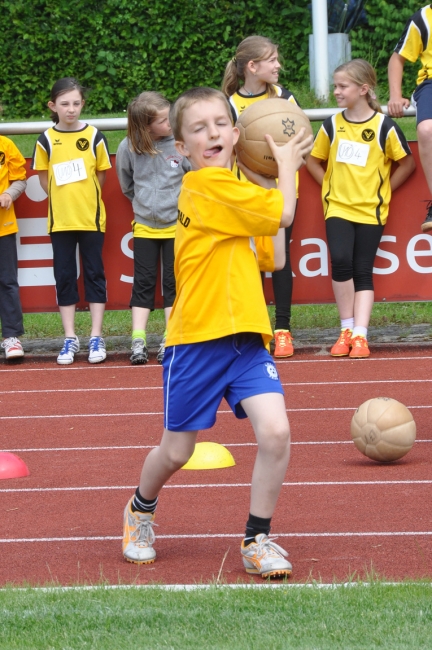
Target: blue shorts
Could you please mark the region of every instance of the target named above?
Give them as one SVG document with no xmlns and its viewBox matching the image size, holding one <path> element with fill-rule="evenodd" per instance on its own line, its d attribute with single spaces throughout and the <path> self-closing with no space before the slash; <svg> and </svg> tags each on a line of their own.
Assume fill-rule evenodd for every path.
<svg viewBox="0 0 432 650">
<path fill-rule="evenodd" d="M 243 399 L 263 393 L 284 393 L 276 368 L 271 357 L 265 348 L 261 335 L 252 333 L 238 334 L 204 342 L 166 347 L 163 362 L 164 392 L 164 427 L 171 431 L 196 431 L 212 427 L 216 420 L 217 411 L 224 397 L 237 418 L 247 417 L 240 403 Z"/>
<path fill-rule="evenodd" d="M 425 120 L 432 119 L 432 79 L 425 79 L 416 89 L 413 94 L 413 98 L 416 104 L 417 118 L 417 124 Z"/>
</svg>

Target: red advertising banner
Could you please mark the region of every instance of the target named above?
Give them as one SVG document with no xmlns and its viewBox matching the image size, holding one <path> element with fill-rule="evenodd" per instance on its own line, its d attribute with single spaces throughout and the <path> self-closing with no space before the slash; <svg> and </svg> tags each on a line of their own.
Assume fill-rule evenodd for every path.
<svg viewBox="0 0 432 650">
<path fill-rule="evenodd" d="M 429 193 L 418 157 L 417 142 L 410 143 L 417 165 L 417 170 L 400 189 L 396 191 L 391 201 L 390 214 L 378 252 L 374 269 L 375 301 L 428 301 L 432 295 L 432 236 L 422 233 L 420 227 L 426 212 L 424 200 L 428 199 Z M 47 204 L 46 196 L 39 184 L 37 175 L 29 169 L 28 161 L 28 183 L 26 192 L 15 202 L 20 231 L 17 235 L 19 275 L 22 304 L 25 312 L 57 311 L 55 288 L 52 265 L 52 248 L 46 228 Z M 300 194 L 291 243 L 291 253 L 294 282 L 293 302 L 306 304 L 334 302 L 331 284 L 331 274 L 319 187 L 304 168 L 300 171 Z M 103 196 L 107 211 L 107 228 L 104 250 L 104 259 L 108 290 L 108 309 L 128 309 L 133 273 L 133 258 L 131 224 L 133 217 L 131 203 L 121 193 L 115 170 L 115 156 L 112 157 L 113 168 L 108 171 Z M 266 300 L 269 304 L 273 299 L 271 278 L 267 277 L 265 283 Z M 156 306 L 162 306 L 159 287 Z M 86 310 L 87 306 L 83 301 L 77 307 Z M 79 295 L 84 295 L 82 283 Z M 79 283 L 83 275 L 79 272 Z"/>
</svg>

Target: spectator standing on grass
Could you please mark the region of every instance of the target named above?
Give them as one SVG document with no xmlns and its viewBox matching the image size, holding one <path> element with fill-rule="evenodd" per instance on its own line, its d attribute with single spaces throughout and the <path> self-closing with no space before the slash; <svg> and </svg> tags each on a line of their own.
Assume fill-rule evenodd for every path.
<svg viewBox="0 0 432 650">
<path fill-rule="evenodd" d="M 184 176 L 179 201 L 179 220 L 175 246 L 176 298 L 170 318 L 163 367 L 164 395 L 164 429 L 159 446 L 151 450 L 144 462 L 139 486 L 124 509 L 123 554 L 126 560 L 140 564 L 152 563 L 155 559 L 153 524 L 159 493 L 171 476 L 186 463 L 193 453 L 199 430 L 213 427 L 221 400 L 225 398 L 238 418 L 250 417 L 258 447 L 252 479 L 249 517 L 240 550 L 246 572 L 263 576 L 290 576 L 292 570 L 286 551 L 269 539 L 271 520 L 284 479 L 290 452 L 290 434 L 282 388 L 277 371 L 265 346 L 273 336 L 264 299 L 256 256 L 250 241 L 253 236 L 275 236 L 280 228 L 291 224 L 296 207 L 295 174 L 312 147 L 312 136 L 302 140 L 304 130 L 281 148 L 269 142 L 279 170 L 278 189 L 274 181 L 251 173 L 251 179 L 264 186 L 240 182 L 231 171 L 233 149 L 240 132 L 233 126 L 229 104 L 221 92 L 211 88 L 194 88 L 182 94 L 171 108 L 170 120 L 179 153 L 190 160 L 193 170 Z"/>
<path fill-rule="evenodd" d="M 278 46 L 269 39 L 259 35 L 252 35 L 243 40 L 237 48 L 235 56 L 227 63 L 221 89 L 228 98 L 235 123 L 246 108 L 258 101 L 274 97 L 280 97 L 295 104 L 298 103 L 292 93 L 278 84 L 279 72 L 281 68 L 278 52 Z M 273 238 L 274 254 L 267 252 L 269 245 L 273 247 L 271 238 L 257 238 L 256 243 L 261 272 L 272 271 L 272 281 L 275 300 L 275 324 L 274 333 L 275 347 L 274 354 L 275 358 L 287 358 L 294 354 L 293 341 L 290 329 L 293 281 L 290 257 L 290 242 L 293 226 L 292 224 L 280 232 L 277 237 Z M 247 178 L 241 172 L 235 163 L 233 170 L 239 179 L 247 182 Z M 282 255 L 282 264 L 278 263 L 280 247 Z M 296 190 L 298 193 L 298 175 L 296 175 Z M 269 257 L 271 261 L 271 266 L 267 266 Z"/>
<path fill-rule="evenodd" d="M 132 224 L 134 247 L 134 277 L 130 306 L 132 310 L 132 353 L 130 360 L 133 365 L 144 364 L 148 362 L 148 351 L 146 343 L 146 328 L 150 313 L 154 308 L 159 257 L 163 261 L 162 281 L 165 321 L 167 325 L 175 296 L 174 257 L 174 242 L 178 213 L 178 197 L 183 176 L 190 168 L 189 161 L 176 151 L 169 121 L 170 104 L 159 92 L 142 92 L 129 104 L 127 137 L 119 145 L 116 158 L 116 169 L 122 191 L 132 203 L 134 217 Z M 166 329 L 157 354 L 157 362 L 162 363 L 164 354 L 166 335 Z"/>
<path fill-rule="evenodd" d="M 81 346 L 75 332 L 75 311 L 79 298 L 77 282 L 77 267 L 76 254 L 78 245 L 83 268 L 85 292 L 85 300 L 89 302 L 91 318 L 91 333 L 88 360 L 91 364 L 104 361 L 106 357 L 105 343 L 102 334 L 103 316 L 107 299 L 105 274 L 102 257 L 106 220 L 105 208 L 101 195 L 107 169 L 111 167 L 106 139 L 96 128 L 79 120 L 85 101 L 83 88 L 75 78 L 67 77 L 59 80 L 53 85 L 48 103 L 55 126 L 48 129 L 38 138 L 33 155 L 32 168 L 37 170 L 42 187 L 48 195 L 48 228 L 53 248 L 53 261 L 58 305 L 65 334 L 64 345 L 57 358 L 57 364 L 70 365 Z"/>
<path fill-rule="evenodd" d="M 412 96 L 416 107 L 417 115 L 417 130 L 419 153 L 430 194 L 432 196 L 432 5 L 427 5 L 415 13 L 408 21 L 392 55 L 389 61 L 388 72 L 390 97 L 388 104 L 389 115 L 396 117 L 403 117 L 403 109 L 410 107 L 410 100 L 402 96 L 402 83 L 404 67 L 406 60 L 414 63 L 420 58 L 422 66 L 418 73 L 417 82 L 417 87 Z M 426 217 L 421 226 L 422 232 L 428 232 L 432 230 L 432 197 L 427 201 Z"/>
<path fill-rule="evenodd" d="M 0 316 L 3 340 L 1 346 L 4 350 L 6 359 L 14 359 L 24 357 L 24 351 L 18 337 L 24 333 L 22 309 L 19 295 L 16 235 L 18 228 L 14 207 L 14 202 L 26 188 L 26 180 L 25 160 L 14 143 L 8 138 L 0 135 Z"/>
<path fill-rule="evenodd" d="M 372 65 L 361 59 L 355 59 L 338 67 L 334 73 L 334 93 L 339 107 L 344 107 L 344 111 L 326 119 L 318 132 L 312 152 L 307 162 L 309 172 L 321 186 L 327 239 L 331 260 L 333 289 L 341 321 L 341 334 L 330 352 L 335 357 L 367 358 L 370 354 L 367 339 L 367 332 L 374 301 L 373 264 L 388 215 L 391 193 L 399 187 L 415 169 L 415 164 L 405 137 L 396 123 L 382 112 L 375 95 L 376 75 Z M 392 174 L 392 161 L 398 164 Z"/>
</svg>

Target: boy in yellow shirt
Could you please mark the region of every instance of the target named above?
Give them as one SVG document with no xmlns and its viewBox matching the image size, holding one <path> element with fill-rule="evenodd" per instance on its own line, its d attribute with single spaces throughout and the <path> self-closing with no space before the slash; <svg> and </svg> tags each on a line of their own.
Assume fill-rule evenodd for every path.
<svg viewBox="0 0 432 650">
<path fill-rule="evenodd" d="M 252 477 L 250 513 L 241 550 L 245 571 L 263 576 L 290 576 L 292 568 L 283 549 L 269 539 L 270 524 L 288 464 L 290 449 L 290 433 L 283 393 L 276 368 L 265 347 L 272 337 L 253 240 L 257 236 L 275 236 L 279 228 L 290 226 L 294 215 L 296 200 L 295 174 L 311 150 L 312 136 L 302 140 L 304 131 L 281 148 L 268 139 L 279 169 L 279 184 L 246 171 L 251 180 L 263 186 L 240 182 L 231 171 L 231 158 L 239 133 L 232 123 L 229 105 L 222 92 L 209 88 L 194 88 L 182 94 L 171 108 L 170 120 L 179 153 L 189 159 L 193 168 L 183 179 L 179 202 L 178 222 L 175 246 L 175 270 L 177 293 L 169 321 L 164 361 L 164 430 L 159 447 L 151 450 L 145 460 L 138 489 L 125 508 L 124 521 L 123 555 L 129 561 L 142 564 L 155 562 L 153 523 L 158 495 L 165 483 L 192 455 L 199 430 L 213 426 L 220 403 L 224 396 L 237 418 L 249 417 L 258 443 L 258 450 Z"/>
</svg>

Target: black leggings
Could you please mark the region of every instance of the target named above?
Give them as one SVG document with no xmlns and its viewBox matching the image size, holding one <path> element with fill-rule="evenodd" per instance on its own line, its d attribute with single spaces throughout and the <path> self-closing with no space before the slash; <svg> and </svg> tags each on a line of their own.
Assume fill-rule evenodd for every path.
<svg viewBox="0 0 432 650">
<path fill-rule="evenodd" d="M 293 281 L 290 254 L 290 242 L 294 221 L 289 227 L 285 228 L 285 239 L 286 261 L 285 266 L 280 270 L 272 273 L 272 280 L 275 303 L 275 329 L 290 329 L 291 308 L 293 285 Z"/>
<path fill-rule="evenodd" d="M 134 276 L 130 306 L 154 310 L 158 267 L 158 263 L 161 257 L 163 266 L 162 279 L 163 307 L 167 308 L 173 305 L 175 298 L 174 255 L 174 238 L 163 238 L 159 239 L 134 237 Z"/>
<path fill-rule="evenodd" d="M 376 254 L 384 228 L 382 225 L 373 225 L 357 223 L 336 217 L 330 217 L 325 221 L 327 240 L 331 258 L 332 280 L 339 282 L 354 281 L 355 292 L 374 289 L 372 272 Z"/>
</svg>

